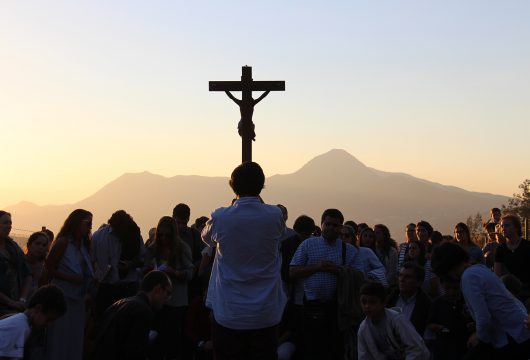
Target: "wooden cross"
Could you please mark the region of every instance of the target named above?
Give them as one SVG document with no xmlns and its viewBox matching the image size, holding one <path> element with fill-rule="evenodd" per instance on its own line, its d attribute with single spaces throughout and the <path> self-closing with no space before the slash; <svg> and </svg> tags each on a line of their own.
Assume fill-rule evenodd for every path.
<svg viewBox="0 0 530 360">
<path fill-rule="evenodd" d="M 252 76 L 252 67 L 248 66 L 242 66 L 242 72 L 241 81 L 209 81 L 209 91 L 223 91 L 240 107 L 241 119 L 238 125 L 238 130 L 239 134 L 242 138 L 242 162 L 252 161 L 252 141 L 255 141 L 254 123 L 252 121 L 254 106 L 266 97 L 270 91 L 285 91 L 285 81 L 253 81 Z M 237 99 L 231 93 L 231 91 L 242 91 L 242 99 Z M 252 91 L 264 91 L 264 93 L 256 99 L 252 98 Z"/>
</svg>

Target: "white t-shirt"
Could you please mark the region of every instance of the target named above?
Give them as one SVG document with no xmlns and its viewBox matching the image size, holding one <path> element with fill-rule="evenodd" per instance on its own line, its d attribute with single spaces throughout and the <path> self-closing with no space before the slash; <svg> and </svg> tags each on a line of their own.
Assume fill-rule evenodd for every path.
<svg viewBox="0 0 530 360">
<path fill-rule="evenodd" d="M 22 359 L 24 355 L 24 345 L 26 340 L 30 333 L 30 328 L 27 317 L 24 313 L 18 313 L 0 321 L 0 356 L 15 359 Z"/>
</svg>

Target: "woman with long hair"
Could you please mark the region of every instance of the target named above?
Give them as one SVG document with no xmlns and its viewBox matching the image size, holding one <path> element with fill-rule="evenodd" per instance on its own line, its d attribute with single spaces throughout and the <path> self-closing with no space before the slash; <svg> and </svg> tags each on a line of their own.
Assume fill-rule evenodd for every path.
<svg viewBox="0 0 530 360">
<path fill-rule="evenodd" d="M 456 241 L 469 255 L 471 264 L 484 263 L 484 258 L 482 250 L 478 245 L 474 243 L 471 237 L 470 231 L 468 227 L 465 223 L 461 223 L 456 224 L 454 229 L 454 233 Z"/>
<path fill-rule="evenodd" d="M 45 266 L 52 283 L 63 290 L 67 303 L 67 311 L 64 316 L 59 319 L 49 327 L 47 342 L 47 359 L 52 360 L 81 360 L 83 356 L 83 345 L 85 325 L 85 301 L 91 284 L 93 280 L 93 273 L 88 250 L 88 243 L 92 225 L 92 215 L 89 211 L 82 209 L 76 209 L 68 216 L 51 247 L 50 252 L 45 262 Z"/>
<path fill-rule="evenodd" d="M 160 219 L 156 229 L 155 240 L 148 248 L 146 254 L 144 271 L 159 270 L 165 272 L 171 279 L 173 286 L 173 291 L 170 298 L 164 305 L 161 311 L 155 316 L 154 327 L 159 333 L 155 346 L 155 352 L 152 357 L 154 359 L 171 358 L 181 359 L 183 344 L 183 328 L 188 301 L 188 282 L 192 279 L 194 270 L 190 247 L 179 237 L 176 221 L 171 217 L 165 216 Z"/>
<path fill-rule="evenodd" d="M 396 242 L 391 237 L 388 227 L 382 224 L 378 224 L 374 226 L 374 231 L 376 246 L 376 253 L 384 266 L 386 270 L 386 277 L 390 287 L 397 284 L 398 253 L 396 247 Z"/>
<path fill-rule="evenodd" d="M 20 312 L 25 310 L 25 304 L 29 294 L 32 279 L 30 271 L 26 263 L 23 251 L 9 236 L 12 228 L 11 214 L 0 209 L 0 316 L 10 313 Z"/>
</svg>

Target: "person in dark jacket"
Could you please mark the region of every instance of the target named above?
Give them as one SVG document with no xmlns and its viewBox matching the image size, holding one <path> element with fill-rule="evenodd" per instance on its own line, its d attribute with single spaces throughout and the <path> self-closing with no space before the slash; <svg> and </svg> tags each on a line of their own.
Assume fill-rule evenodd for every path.
<svg viewBox="0 0 530 360">
<path fill-rule="evenodd" d="M 168 276 L 163 271 L 151 271 L 142 280 L 140 292 L 134 296 L 117 301 L 107 309 L 97 338 L 93 349 L 91 359 L 104 360 L 143 360 L 147 357 L 151 325 L 154 315 L 154 310 L 159 309 L 172 293 L 172 285 Z"/>
<path fill-rule="evenodd" d="M 399 274 L 398 281 L 398 289 L 390 295 L 386 305 L 389 308 L 397 307 L 411 322 L 419 335 L 423 337 L 426 328 L 431 302 L 430 298 L 422 291 L 421 286 L 424 276 L 424 269 L 415 263 L 410 262 L 406 262 L 403 266 Z"/>
</svg>

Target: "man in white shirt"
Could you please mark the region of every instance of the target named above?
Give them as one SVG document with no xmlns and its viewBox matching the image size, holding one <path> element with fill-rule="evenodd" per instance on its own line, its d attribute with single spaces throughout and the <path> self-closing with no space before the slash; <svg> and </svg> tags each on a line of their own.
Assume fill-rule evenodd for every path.
<svg viewBox="0 0 530 360">
<path fill-rule="evenodd" d="M 275 359 L 277 346 L 277 330 L 286 302 L 280 275 L 281 258 L 279 253 L 280 241 L 286 226 L 280 209 L 276 206 L 264 204 L 259 195 L 264 186 L 265 176 L 260 166 L 253 162 L 245 162 L 233 170 L 229 184 L 237 196 L 232 206 L 216 209 L 202 232 L 202 239 L 210 247 L 216 246 L 216 255 L 213 263 L 206 304 L 213 311 L 213 325 L 212 336 L 215 358 L 219 360 L 226 359 L 249 359 L 254 358 Z"/>
</svg>

